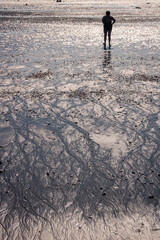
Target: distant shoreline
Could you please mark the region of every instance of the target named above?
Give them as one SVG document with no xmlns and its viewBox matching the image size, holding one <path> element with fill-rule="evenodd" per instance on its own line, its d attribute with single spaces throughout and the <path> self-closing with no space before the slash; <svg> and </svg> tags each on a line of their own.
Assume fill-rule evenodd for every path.
<svg viewBox="0 0 160 240">
<path fill-rule="evenodd" d="M 4 2 L 0 2 L 0 22 L 5 21 L 25 21 L 37 23 L 49 23 L 54 21 L 61 22 L 88 22 L 101 23 L 101 20 L 105 13 L 107 9 L 111 11 L 111 15 L 113 15 L 117 21 L 117 23 L 126 23 L 155 22 L 160 22 L 160 14 L 159 12 L 160 6 L 157 0 L 155 0 L 151 3 L 144 0 L 137 2 L 136 0 L 132 0 L 128 2 L 124 0 L 116 0 L 107 2 L 104 0 L 99 1 L 81 0 L 74 1 L 68 0 L 64 0 L 60 3 L 56 3 L 56 0 L 46 0 L 37 1 L 27 0 L 22 2 L 19 0 L 16 2 L 10 1 Z"/>
<path fill-rule="evenodd" d="M 101 23 L 101 17 L 94 17 L 70 16 L 54 16 L 54 12 L 53 15 L 49 14 L 46 12 L 41 13 L 41 14 L 37 12 L 25 11 L 14 11 L 16 10 L 10 11 L 6 11 L 2 10 L 4 11 L 0 11 L 0 22 L 5 21 L 26 21 L 36 23 L 49 23 L 54 21 L 61 22 L 90 22 Z M 121 14 L 114 14 L 115 17 L 117 21 L 117 23 L 124 23 L 151 22 L 160 22 L 160 17 L 155 17 L 147 18 L 144 16 L 139 17 L 131 15 L 124 16 Z"/>
</svg>

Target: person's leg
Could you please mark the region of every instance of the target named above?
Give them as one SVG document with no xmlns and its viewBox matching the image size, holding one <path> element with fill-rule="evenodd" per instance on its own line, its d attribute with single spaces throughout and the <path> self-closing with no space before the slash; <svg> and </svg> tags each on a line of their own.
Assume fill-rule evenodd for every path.
<svg viewBox="0 0 160 240">
<path fill-rule="evenodd" d="M 105 32 L 104 30 L 104 44 L 106 44 L 107 34 L 106 30 Z"/>
<path fill-rule="evenodd" d="M 104 27 L 104 45 L 106 45 L 107 35 L 107 31 Z"/>
<path fill-rule="evenodd" d="M 111 47 L 111 35 L 112 29 L 108 31 L 108 35 L 109 47 Z"/>
<path fill-rule="evenodd" d="M 109 47 L 111 46 L 111 31 L 112 30 L 108 31 L 108 35 Z"/>
</svg>

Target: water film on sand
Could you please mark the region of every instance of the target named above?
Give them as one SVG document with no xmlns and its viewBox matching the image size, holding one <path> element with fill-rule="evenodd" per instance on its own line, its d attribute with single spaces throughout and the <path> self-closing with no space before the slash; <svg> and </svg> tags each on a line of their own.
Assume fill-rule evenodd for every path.
<svg viewBox="0 0 160 240">
<path fill-rule="evenodd" d="M 73 16 L 72 21 L 60 20 L 58 15 L 48 20 L 40 12 L 37 20 L 22 15 L 17 17 L 18 9 L 15 17 L 8 17 L 8 12 L 1 17 L 0 28 L 0 48 L 1 52 L 0 61 L 0 159 L 0 238 L 4 240 L 47 240 L 87 240 L 92 239 L 97 240 L 158 240 L 160 235 L 159 214 L 160 178 L 160 87 L 158 70 L 160 58 L 159 20 L 138 22 L 127 20 L 122 25 L 122 19 L 115 24 L 112 35 L 112 49 L 103 49 L 103 30 L 100 20 L 90 20 L 82 18 L 79 23 Z M 65 8 L 62 4 L 58 8 Z M 101 11 L 97 10 L 99 17 Z M 69 8 L 74 9 L 74 4 Z"/>
</svg>

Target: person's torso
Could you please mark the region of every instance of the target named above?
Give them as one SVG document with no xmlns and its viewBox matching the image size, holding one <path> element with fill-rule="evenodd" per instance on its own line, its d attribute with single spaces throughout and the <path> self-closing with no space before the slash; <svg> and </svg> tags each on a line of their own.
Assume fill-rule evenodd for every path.
<svg viewBox="0 0 160 240">
<path fill-rule="evenodd" d="M 103 21 L 104 25 L 112 25 L 113 18 L 111 16 L 107 16 L 107 15 L 103 17 Z"/>
</svg>

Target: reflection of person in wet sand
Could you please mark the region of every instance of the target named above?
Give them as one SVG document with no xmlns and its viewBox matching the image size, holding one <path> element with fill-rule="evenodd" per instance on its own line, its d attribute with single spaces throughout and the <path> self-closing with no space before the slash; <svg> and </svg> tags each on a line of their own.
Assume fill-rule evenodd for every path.
<svg viewBox="0 0 160 240">
<path fill-rule="evenodd" d="M 111 36 L 112 26 L 115 22 L 116 20 L 111 16 L 110 15 L 110 11 L 107 11 L 106 14 L 102 19 L 102 21 L 104 25 L 104 46 L 106 46 L 106 43 L 107 35 L 108 33 L 109 48 L 111 47 Z"/>
<path fill-rule="evenodd" d="M 111 65 L 111 52 L 109 49 L 107 52 L 106 51 L 104 55 L 103 68 L 105 68 L 109 66 L 110 69 Z"/>
</svg>

